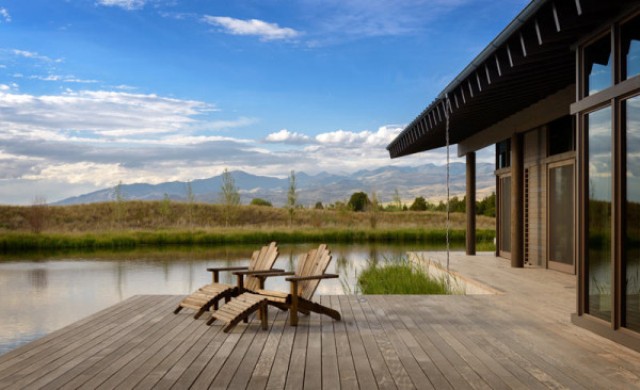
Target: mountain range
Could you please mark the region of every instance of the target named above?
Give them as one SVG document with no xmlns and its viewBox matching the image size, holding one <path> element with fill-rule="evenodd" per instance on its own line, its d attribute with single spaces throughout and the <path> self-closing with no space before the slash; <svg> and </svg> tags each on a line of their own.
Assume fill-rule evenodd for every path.
<svg viewBox="0 0 640 390">
<path fill-rule="evenodd" d="M 325 173 L 310 175 L 300 172 L 295 173 L 298 203 L 304 206 L 311 206 L 319 201 L 325 204 L 348 200 L 352 193 L 362 191 L 368 193 L 375 192 L 381 203 L 390 202 L 397 190 L 403 201 L 410 204 L 415 197 L 422 196 L 428 199 L 437 200 L 446 196 L 446 167 L 433 164 L 427 164 L 414 167 L 389 166 L 371 170 L 363 170 L 350 174 L 341 175 Z M 232 171 L 231 174 L 240 193 L 242 204 L 249 204 L 253 198 L 259 198 L 269 201 L 275 206 L 283 206 L 286 202 L 289 185 L 288 178 L 281 178 L 255 175 L 242 171 Z M 188 198 L 188 182 L 175 181 L 156 184 L 141 183 L 120 185 L 118 191 L 123 198 L 129 200 L 160 200 L 168 197 L 173 200 L 183 201 Z M 222 183 L 222 174 L 209 178 L 190 181 L 191 189 L 196 201 L 205 202 L 219 202 Z M 479 200 L 494 190 L 495 186 L 494 165 L 489 163 L 478 163 L 476 167 L 476 186 Z M 113 201 L 116 197 L 116 188 L 111 187 L 78 196 L 67 198 L 55 203 L 61 205 Z M 464 163 L 451 163 L 450 168 L 450 188 L 451 196 L 464 196 L 466 181 Z"/>
</svg>

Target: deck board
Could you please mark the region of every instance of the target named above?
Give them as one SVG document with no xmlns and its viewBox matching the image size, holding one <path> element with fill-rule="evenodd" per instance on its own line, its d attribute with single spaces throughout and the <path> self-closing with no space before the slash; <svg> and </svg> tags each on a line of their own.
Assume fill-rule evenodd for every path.
<svg viewBox="0 0 640 390">
<path fill-rule="evenodd" d="M 456 296 L 318 296 L 320 302 L 341 311 L 343 319 L 340 323 L 319 315 L 301 316 L 298 327 L 288 326 L 288 313 L 270 307 L 268 329 L 264 332 L 256 315 L 252 315 L 248 324 L 241 323 L 229 333 L 222 332 L 222 324 L 205 325 L 208 315 L 194 321 L 191 309 L 175 315 L 171 312 L 182 296 L 141 296 L 133 297 L 24 346 L 0 356 L 0 389 L 112 388 L 129 389 L 211 388 L 254 389 L 359 389 L 448 389 L 468 388 L 487 389 L 545 389 L 549 388 L 594 389 L 640 389 L 640 354 L 571 324 L 570 317 L 575 305 L 575 277 L 552 271 L 510 268 L 506 262 L 488 255 L 472 257 L 453 255 L 451 269 L 502 292 L 496 295 Z"/>
</svg>

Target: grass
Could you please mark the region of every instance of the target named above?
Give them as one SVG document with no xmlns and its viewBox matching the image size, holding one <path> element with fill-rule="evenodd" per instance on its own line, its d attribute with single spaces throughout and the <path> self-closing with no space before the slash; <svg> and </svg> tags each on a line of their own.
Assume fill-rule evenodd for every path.
<svg viewBox="0 0 640 390">
<path fill-rule="evenodd" d="M 287 229 L 283 230 L 255 229 L 238 230 L 228 229 L 203 230 L 199 231 L 182 230 L 160 231 L 129 231 L 94 233 L 47 233 L 11 232 L 0 234 L 0 251 L 7 252 L 46 249 L 108 249 L 131 248 L 146 246 L 201 245 L 246 244 L 260 244 L 272 241 L 283 243 L 341 243 L 345 244 L 358 243 L 422 243 L 444 246 L 446 231 L 439 229 L 400 228 L 396 229 L 367 229 L 329 228 L 327 229 Z M 476 232 L 477 240 L 485 246 L 491 246 L 494 235 L 493 231 L 482 230 Z M 452 244 L 463 245 L 465 238 L 465 231 L 451 231 L 450 238 Z"/>
<path fill-rule="evenodd" d="M 420 267 L 416 267 L 405 258 L 401 258 L 390 261 L 386 261 L 381 265 L 372 263 L 358 276 L 358 286 L 362 294 L 449 294 L 449 292 L 444 279 L 437 279 L 432 277 Z"/>
<path fill-rule="evenodd" d="M 173 245 L 261 244 L 271 241 L 282 243 L 425 243 L 442 246 L 445 242 L 445 213 L 428 211 L 381 212 L 375 213 L 376 223 L 373 229 L 370 213 L 334 210 L 296 209 L 293 224 L 289 224 L 289 215 L 286 209 L 248 205 L 238 206 L 233 210 L 231 226 L 225 227 L 224 206 L 204 203 L 123 201 L 67 206 L 0 206 L 0 251 L 7 252 L 47 249 L 110 249 Z M 493 250 L 495 219 L 478 215 L 477 241 L 479 250 Z M 452 212 L 450 242 L 455 245 L 463 245 L 465 238 L 465 215 Z"/>
</svg>

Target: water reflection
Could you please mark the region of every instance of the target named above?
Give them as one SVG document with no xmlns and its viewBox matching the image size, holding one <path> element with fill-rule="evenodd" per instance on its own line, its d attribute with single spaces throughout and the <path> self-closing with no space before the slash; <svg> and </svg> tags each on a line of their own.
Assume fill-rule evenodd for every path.
<svg viewBox="0 0 640 390">
<path fill-rule="evenodd" d="M 205 271 L 207 267 L 240 266 L 247 265 L 255 246 L 228 246 L 215 248 L 174 248 L 120 251 L 99 251 L 88 253 L 35 253 L 28 256 L 10 256 L 4 255 L 0 257 L 0 314 L 0 355 L 10 350 L 137 294 L 186 294 L 211 281 L 211 274 Z M 341 278 L 323 280 L 315 294 L 332 294 L 355 293 L 357 276 L 370 259 L 374 262 L 403 255 L 410 250 L 425 250 L 425 246 L 353 245 L 329 245 L 334 258 L 326 272 L 339 274 Z M 297 257 L 317 245 L 279 245 L 280 255 L 273 267 L 294 270 Z M 288 291 L 289 287 L 283 278 L 268 278 L 266 288 Z M 229 273 L 222 273 L 221 282 L 235 284 L 235 278 Z"/>
</svg>

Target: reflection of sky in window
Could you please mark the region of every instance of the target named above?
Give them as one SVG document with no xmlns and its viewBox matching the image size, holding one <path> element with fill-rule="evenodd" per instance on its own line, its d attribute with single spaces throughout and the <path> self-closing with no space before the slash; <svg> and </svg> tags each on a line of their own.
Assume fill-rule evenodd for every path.
<svg viewBox="0 0 640 390">
<path fill-rule="evenodd" d="M 639 74 L 640 74 L 640 41 L 636 40 L 632 40 L 630 43 L 630 47 L 626 58 L 627 64 L 627 78 L 630 78 Z"/>
<path fill-rule="evenodd" d="M 591 71 L 589 75 L 589 79 L 588 83 L 589 87 L 589 95 L 594 94 L 611 86 L 611 56 L 610 55 L 607 63 L 603 65 L 594 63 Z"/>
<path fill-rule="evenodd" d="M 627 107 L 627 152 L 626 156 L 627 160 L 627 199 L 632 202 L 640 202 L 640 97 L 634 97 L 626 101 Z"/>
<path fill-rule="evenodd" d="M 611 109 L 608 107 L 595 112 L 588 114 L 589 134 L 589 195 L 591 199 L 611 201 Z"/>
</svg>

